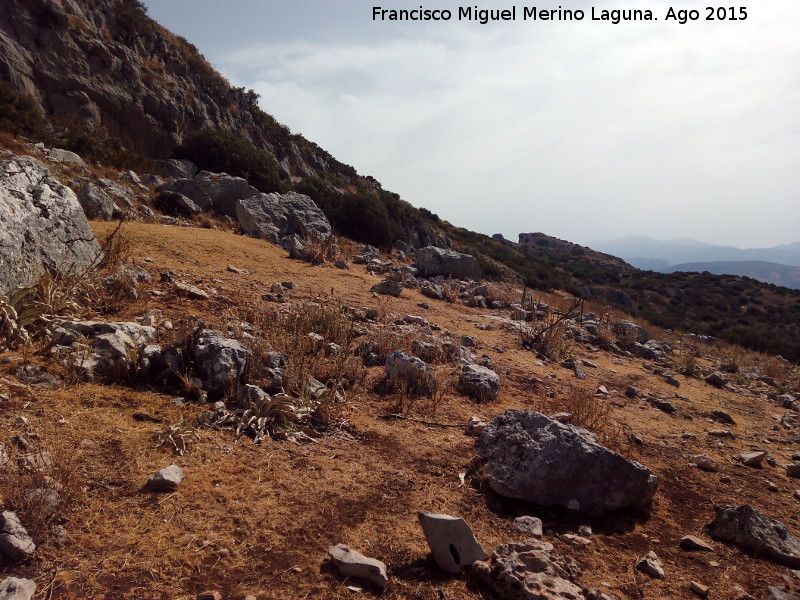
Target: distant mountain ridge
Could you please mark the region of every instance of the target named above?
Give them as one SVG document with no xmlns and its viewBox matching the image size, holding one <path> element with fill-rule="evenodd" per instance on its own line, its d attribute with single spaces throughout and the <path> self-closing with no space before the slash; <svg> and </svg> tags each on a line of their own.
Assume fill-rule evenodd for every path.
<svg viewBox="0 0 800 600">
<path fill-rule="evenodd" d="M 719 275 L 735 275 L 749 277 L 768 283 L 794 289 L 800 289 L 800 267 L 785 265 L 763 261 L 721 261 L 716 262 L 684 263 L 659 269 L 660 272 L 669 273 L 680 271 L 691 272 L 707 272 Z"/>
<path fill-rule="evenodd" d="M 637 268 L 650 269 L 656 266 L 658 270 L 671 266 L 686 263 L 710 263 L 744 261 L 753 261 L 775 263 L 782 265 L 800 266 L 800 242 L 780 245 L 768 248 L 753 248 L 743 249 L 731 246 L 709 244 L 683 238 L 665 241 L 643 236 L 626 236 L 613 240 L 599 240 L 589 244 L 593 249 L 619 257 Z M 654 261 L 666 261 L 670 264 L 658 266 Z"/>
</svg>

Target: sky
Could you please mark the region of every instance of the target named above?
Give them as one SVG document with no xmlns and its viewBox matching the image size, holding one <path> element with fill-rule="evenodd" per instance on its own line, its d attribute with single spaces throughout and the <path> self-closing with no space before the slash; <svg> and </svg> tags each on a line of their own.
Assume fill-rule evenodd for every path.
<svg viewBox="0 0 800 600">
<path fill-rule="evenodd" d="M 560 5 L 402 1 L 232 0 L 144 0 L 151 18 L 191 41 L 232 84 L 256 90 L 263 110 L 364 175 L 372 176 L 415 206 L 428 208 L 454 224 L 487 234 L 501 233 L 516 242 L 518 233 L 538 231 L 580 244 L 629 235 L 644 235 L 662 239 L 682 237 L 741 247 L 765 247 L 800 241 L 800 1 L 763 0 L 743 6 L 747 19 L 706 21 L 709 10 L 695 0 L 673 5 L 659 0 L 562 1 Z M 372 18 L 375 5 L 387 9 L 450 9 L 449 21 L 391 21 Z M 516 9 L 515 21 L 478 22 L 458 19 L 458 6 L 482 9 Z M 523 20 L 524 8 L 584 10 L 584 20 Z M 592 19 L 592 9 L 597 16 L 613 9 L 650 10 L 657 21 L 612 22 Z M 680 24 L 680 10 L 696 9 L 698 18 Z M 667 19 L 671 5 L 677 18 Z"/>
</svg>

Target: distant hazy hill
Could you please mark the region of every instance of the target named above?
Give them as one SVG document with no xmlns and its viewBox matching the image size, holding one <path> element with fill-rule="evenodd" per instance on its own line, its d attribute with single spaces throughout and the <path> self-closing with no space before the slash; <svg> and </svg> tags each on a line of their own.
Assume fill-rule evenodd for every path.
<svg viewBox="0 0 800 600">
<path fill-rule="evenodd" d="M 785 244 L 769 248 L 755 248 L 743 249 L 731 246 L 714 245 L 683 238 L 665 241 L 642 236 L 627 236 L 613 240 L 596 241 L 591 244 L 591 248 L 622 258 L 630 264 L 638 268 L 660 270 L 668 266 L 654 261 L 666 261 L 671 265 L 686 263 L 712 263 L 738 261 L 761 261 L 787 265 L 800 266 L 800 243 Z"/>
<path fill-rule="evenodd" d="M 707 272 L 719 275 L 735 275 L 751 277 L 757 280 L 794 289 L 800 289 L 800 267 L 784 265 L 765 261 L 722 261 L 714 262 L 684 263 L 658 270 L 665 273 L 670 273 L 678 271 L 691 272 Z"/>
</svg>

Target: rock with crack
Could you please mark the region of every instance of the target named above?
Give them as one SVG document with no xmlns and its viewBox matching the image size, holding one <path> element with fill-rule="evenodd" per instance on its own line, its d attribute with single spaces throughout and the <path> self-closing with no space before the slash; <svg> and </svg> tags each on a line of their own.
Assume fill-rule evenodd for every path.
<svg viewBox="0 0 800 600">
<path fill-rule="evenodd" d="M 530 516 L 519 516 L 514 519 L 514 528 L 519 532 L 529 537 L 537 538 L 541 538 L 543 534 L 543 524 L 540 518 Z"/>
<path fill-rule="evenodd" d="M 8 577 L 0 581 L 0 600 L 31 600 L 37 587 L 35 582 L 28 579 L 12 577 Z"/>
<path fill-rule="evenodd" d="M 599 444 L 596 435 L 580 427 L 564 424 L 533 411 L 507 410 L 488 426 L 478 440 L 476 447 L 478 455 L 487 460 L 485 468 L 490 486 L 496 493 L 544 505 L 554 505 L 585 513 L 590 516 L 598 516 L 608 511 L 629 508 L 642 508 L 649 504 L 658 486 L 658 479 L 643 464 L 628 460 Z"/>
<path fill-rule="evenodd" d="M 769 517 L 748 505 L 740 506 L 715 506 L 716 518 L 705 527 L 710 536 L 716 540 L 736 544 L 742 548 L 768 560 L 786 565 L 793 569 L 800 569 L 800 539 L 788 533 L 786 525 Z"/>
<path fill-rule="evenodd" d="M 250 349 L 239 341 L 225 337 L 221 332 L 213 330 L 204 330 L 196 337 L 192 346 L 192 352 L 196 363 L 199 376 L 203 383 L 203 388 L 212 396 L 219 396 L 229 389 L 235 388 L 243 381 L 252 353 Z"/>
<path fill-rule="evenodd" d="M 416 266 L 421 277 L 431 277 L 439 275 L 446 277 L 451 277 L 461 280 L 469 279 L 475 281 L 479 281 L 481 277 L 481 269 L 476 259 L 470 255 L 443 248 L 432 246 L 418 249 L 416 255 Z"/>
<path fill-rule="evenodd" d="M 289 192 L 283 195 L 275 193 L 254 195 L 237 201 L 235 205 L 236 218 L 245 233 L 250 236 L 264 239 L 287 249 L 295 234 L 303 241 L 312 239 L 325 240 L 331 235 L 331 226 L 321 209 L 308 196 L 294 192 Z"/>
<path fill-rule="evenodd" d="M 173 464 L 161 470 L 150 478 L 147 483 L 147 487 L 150 491 L 157 492 L 172 492 L 176 490 L 184 478 L 184 474 L 181 468 Z"/>
<path fill-rule="evenodd" d="M 536 540 L 527 540 L 521 543 L 500 545 L 492 554 L 490 560 L 474 562 L 472 573 L 475 577 L 493 590 L 503 600 L 583 600 L 582 588 L 575 583 L 580 573 L 580 569 L 575 561 L 563 558 L 553 553 L 553 544 Z"/>
<path fill-rule="evenodd" d="M 328 553 L 341 574 L 346 577 L 355 577 L 372 583 L 380 588 L 384 588 L 388 582 L 385 563 L 379 560 L 367 557 L 360 553 L 351 549 L 344 544 L 338 544 L 328 549 Z"/>
<path fill-rule="evenodd" d="M 484 560 L 490 557 L 477 541 L 472 531 L 463 519 L 444 514 L 419 511 L 417 515 L 433 556 L 439 568 L 446 572 L 453 573 L 459 573 L 463 567 L 468 567 L 477 560 Z"/>
<path fill-rule="evenodd" d="M 494 371 L 486 367 L 480 366 L 476 364 L 471 364 L 462 366 L 462 372 L 459 378 L 459 390 L 466 395 L 479 401 L 494 401 L 498 396 L 501 384 L 499 375 Z"/>
<path fill-rule="evenodd" d="M 94 265 L 100 256 L 101 249 L 88 223 L 86 216 L 73 191 L 56 180 L 42 163 L 30 156 L 17 156 L 0 163 L 0 266 L 0 294 L 5 294 L 20 286 L 30 285 L 47 271 L 63 273 L 82 273 Z"/>
<path fill-rule="evenodd" d="M 656 579 L 664 579 L 665 575 L 664 568 L 655 552 L 649 551 L 644 557 L 640 558 L 636 565 L 636 569 Z"/>
<path fill-rule="evenodd" d="M 29 556 L 36 550 L 36 546 L 19 519 L 15 512 L 5 511 L 0 514 L 0 553 L 4 555 L 13 561 L 20 561 L 25 559 Z"/>
</svg>

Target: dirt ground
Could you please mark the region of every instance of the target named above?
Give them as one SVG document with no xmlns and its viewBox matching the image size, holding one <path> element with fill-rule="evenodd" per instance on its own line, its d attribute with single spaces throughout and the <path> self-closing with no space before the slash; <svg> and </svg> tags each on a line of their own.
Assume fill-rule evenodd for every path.
<svg viewBox="0 0 800 600">
<path fill-rule="evenodd" d="M 52 454 L 54 478 L 63 485 L 64 506 L 53 521 L 20 512 L 40 547 L 24 564 L 3 564 L 0 574 L 33 578 L 38 586 L 36 598 L 161 599 L 192 598 L 203 591 L 218 590 L 225 599 L 350 598 L 373 596 L 376 591 L 352 591 L 327 560 L 327 548 L 340 542 L 387 564 L 391 581 L 381 595 L 384 599 L 456 600 L 494 597 L 462 576 L 444 576 L 435 567 L 415 514 L 421 509 L 464 517 L 485 549 L 523 538 L 512 526 L 513 517 L 525 514 L 540 516 L 558 553 L 577 559 L 584 568 L 581 585 L 610 592 L 623 599 L 691 598 L 691 580 L 711 587 L 710 598 L 734 598 L 735 584 L 761 599 L 768 585 L 797 585 L 800 581 L 791 570 L 711 540 L 701 530 L 714 516 L 713 504 L 750 504 L 798 532 L 798 500 L 793 494 L 800 482 L 787 478 L 783 466 L 800 447 L 797 434 L 781 426 L 773 416 L 785 412 L 761 393 L 717 389 L 698 379 L 678 375 L 678 390 L 643 365 L 647 362 L 573 344 L 572 355 L 595 363 L 583 381 L 553 361 L 539 367 L 535 354 L 521 348 L 518 331 L 491 317 L 509 314 L 427 299 L 415 290 L 405 290 L 400 298 L 376 297 L 368 290 L 380 279 L 356 264 L 348 271 L 288 259 L 286 252 L 266 242 L 212 229 L 129 223 L 122 229 L 133 259 L 154 276 L 138 300 L 101 317 L 110 320 L 133 319 L 156 307 L 175 323 L 190 314 L 223 329 L 242 304 L 264 311 L 272 305 L 260 298 L 276 281 L 294 281 L 289 301 L 334 302 L 377 309 L 385 322 L 416 313 L 448 333 L 474 336 L 477 356 L 488 354 L 503 383 L 498 401 L 480 405 L 449 388 L 436 402 L 377 395 L 372 389 L 383 368 L 364 369 L 363 378 L 347 395 L 340 416 L 347 423 L 312 443 L 265 441 L 259 445 L 228 430 L 198 428 L 199 437 L 182 457 L 152 441 L 153 432 L 180 421 L 193 423 L 208 406 L 173 404 L 172 397 L 147 390 L 69 381 L 53 390 L 20 384 L 13 373 L 29 356 L 14 351 L 0 357 L 0 442 L 13 449 L 15 436 L 25 437 L 31 449 Z M 602 384 L 609 390 L 610 418 L 604 438 L 619 452 L 648 466 L 661 480 L 651 510 L 587 520 L 559 511 L 502 498 L 487 488 L 475 463 L 474 440 L 462 428 L 473 414 L 487 421 L 511 407 L 557 413 L 573 387 L 593 392 Z M 176 493 L 154 495 L 141 490 L 150 475 L 173 462 L 187 475 Z M 158 277 L 166 271 L 211 293 L 210 301 L 175 297 Z M 678 411 L 668 415 L 642 399 L 628 399 L 623 391 L 632 384 L 651 394 L 668 395 Z M 664 564 L 666 579 L 659 581 L 633 569 L 637 559 L 653 549 Z M 739 452 L 756 448 L 770 450 L 778 466 L 745 467 L 735 460 Z M 734 439 L 712 437 L 707 431 L 723 427 L 706 417 L 716 407 L 732 415 Z M 591 544 L 580 549 L 566 544 L 553 534 L 576 531 L 579 525 L 592 526 Z M 712 542 L 714 553 L 686 553 L 677 544 L 688 533 Z M 691 456 L 705 452 L 722 464 L 719 473 L 702 472 L 690 463 Z M 113 224 L 92 223 L 98 235 L 108 234 Z M 716 358 L 711 348 L 698 361 L 703 367 Z M 8 509 L 15 490 L 0 490 Z M 65 528 L 66 539 L 58 540 L 53 526 Z M 777 484 L 778 492 L 767 490 L 766 479 Z M 233 273 L 229 265 L 250 273 Z"/>
</svg>

